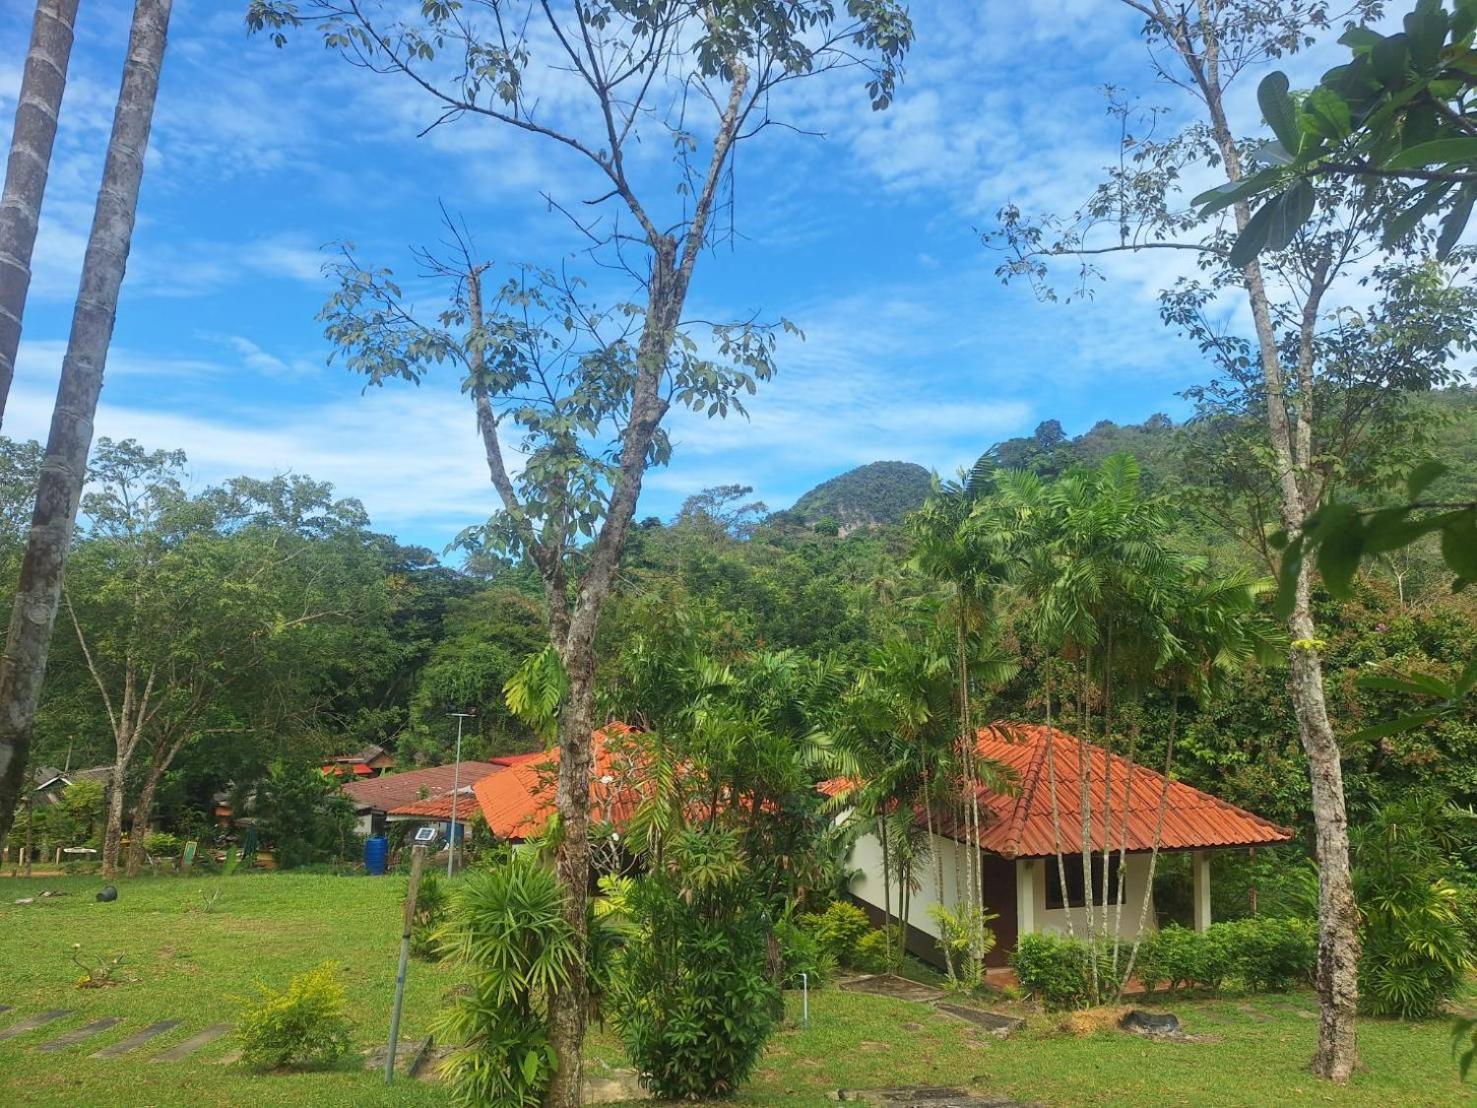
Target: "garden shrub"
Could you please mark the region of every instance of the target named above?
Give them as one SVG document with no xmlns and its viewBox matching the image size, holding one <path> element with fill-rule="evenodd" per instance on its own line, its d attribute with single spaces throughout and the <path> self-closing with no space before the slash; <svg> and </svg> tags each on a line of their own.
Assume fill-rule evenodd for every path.
<svg viewBox="0 0 1477 1108">
<path fill-rule="evenodd" d="M 634 882 L 626 907 L 633 930 L 616 964 L 609 1001 L 618 1032 L 644 1086 L 665 1099 L 705 1099 L 731 1094 L 748 1079 L 776 1025 L 777 989 L 766 973 L 767 925 L 735 834 L 689 830 L 678 833 L 669 846 L 665 865 Z"/>
<path fill-rule="evenodd" d="M 1049 1010 L 1087 1006 L 1091 997 L 1091 951 L 1086 943 L 1048 932 L 1027 934 L 1021 937 L 1010 961 L 1022 988 Z"/>
<path fill-rule="evenodd" d="M 840 964 L 857 968 L 857 946 L 865 936 L 874 930 L 865 912 L 857 905 L 844 901 L 833 901 L 823 912 L 806 914 L 800 917 L 801 926 L 813 934 L 822 947 Z"/>
<path fill-rule="evenodd" d="M 977 989 L 984 983 L 986 970 L 984 958 L 995 946 L 996 936 L 987 924 L 998 917 L 982 908 L 950 910 L 941 904 L 934 904 L 928 909 L 940 932 L 939 943 L 948 953 L 949 978 L 952 987 L 963 990 Z"/>
<path fill-rule="evenodd" d="M 243 1007 L 236 1033 L 242 1045 L 242 1061 L 256 1069 L 274 1069 L 330 1064 L 349 1051 L 352 1023 L 346 1015 L 347 999 L 333 962 L 325 962 L 317 968 L 294 976 L 287 989 L 279 993 L 260 985 L 262 1000 Z"/>
<path fill-rule="evenodd" d="M 550 991 L 566 981 L 579 956 L 578 936 L 563 915 L 563 895 L 555 873 L 532 856 L 519 854 L 497 866 L 470 874 L 453 895 L 440 941 L 441 952 L 469 972 L 468 986 L 455 994 L 435 1025 L 436 1034 L 454 1046 L 442 1069 L 452 1103 L 470 1108 L 537 1108 L 558 1062 L 547 1034 Z"/>
<path fill-rule="evenodd" d="M 143 848 L 148 855 L 154 858 L 171 858 L 176 857 L 181 853 L 182 840 L 169 832 L 150 832 L 143 840 Z"/>
<path fill-rule="evenodd" d="M 440 951 L 437 933 L 444 920 L 448 900 L 445 888 L 437 873 L 424 873 L 419 886 L 411 933 L 411 954 L 418 958 L 431 961 L 440 960 Z"/>
<path fill-rule="evenodd" d="M 775 924 L 774 932 L 780 946 L 785 985 L 789 987 L 798 983 L 798 974 L 805 973 L 810 987 L 815 987 L 833 978 L 838 970 L 837 958 L 815 932 L 808 929 L 795 920 L 786 918 Z"/>
<path fill-rule="evenodd" d="M 1361 1006 L 1372 1014 L 1418 1019 L 1434 1017 L 1455 996 L 1474 964 L 1474 953 L 1462 914 L 1462 896 L 1449 877 L 1456 871 L 1452 860 L 1470 840 L 1470 817 L 1453 809 L 1441 796 L 1418 793 L 1382 807 L 1353 837 L 1355 889 L 1363 920 L 1360 971 Z"/>
<path fill-rule="evenodd" d="M 849 966 L 864 973 L 886 973 L 898 968 L 900 934 L 895 924 L 887 929 L 870 929 L 855 943 L 849 955 Z"/>
<path fill-rule="evenodd" d="M 1317 926 L 1313 921 L 1300 918 L 1283 918 L 1259 916 L 1212 926 L 1210 932 L 1222 931 L 1230 957 L 1231 973 L 1248 992 L 1282 992 L 1312 981 L 1316 969 L 1317 947 Z"/>
<path fill-rule="evenodd" d="M 1251 917 L 1240 920 L 1214 924 L 1203 933 L 1171 924 L 1144 938 L 1135 967 L 1135 977 L 1150 990 L 1166 985 L 1171 989 L 1196 986 L 1218 993 L 1234 983 L 1249 992 L 1283 991 L 1311 980 L 1316 961 L 1316 925 L 1307 920 L 1266 917 Z"/>
</svg>

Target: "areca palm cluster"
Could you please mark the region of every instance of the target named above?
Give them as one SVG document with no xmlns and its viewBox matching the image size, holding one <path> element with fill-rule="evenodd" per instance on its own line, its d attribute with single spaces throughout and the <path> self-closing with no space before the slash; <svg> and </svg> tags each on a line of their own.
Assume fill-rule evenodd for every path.
<svg viewBox="0 0 1477 1108">
<path fill-rule="evenodd" d="M 1111 970 L 1122 981 L 1131 970 L 1132 956 L 1119 976 L 1119 943 L 1125 891 L 1122 876 L 1128 840 L 1128 805 L 1137 756 L 1138 730 L 1124 726 L 1121 704 L 1155 685 L 1168 687 L 1175 702 L 1183 692 L 1207 692 L 1219 674 L 1249 661 L 1266 642 L 1254 601 L 1262 585 L 1243 576 L 1215 577 L 1203 558 L 1174 549 L 1164 538 L 1173 531 L 1168 500 L 1144 494 L 1134 458 L 1116 454 L 1095 468 L 1077 467 L 1051 481 L 1029 472 L 991 470 L 986 459 L 960 483 L 944 485 L 914 525 L 919 544 L 916 564 L 950 587 L 955 608 L 962 752 L 973 749 L 968 660 L 982 655 L 997 603 L 1012 602 L 1028 648 L 1041 658 L 1048 743 L 1055 720 L 1069 713 L 1078 736 L 1124 754 L 1126 780 L 1114 781 L 1115 763 L 1108 759 L 1101 789 L 1091 781 L 1087 758 L 1076 758 L 1076 782 L 1058 782 L 1055 751 L 1048 749 L 1047 767 L 1062 896 L 1066 903 L 1066 854 L 1080 851 L 1085 897 L 1083 938 L 1092 943 L 1112 939 Z M 1082 819 L 1078 843 L 1064 843 L 1058 790 L 1075 784 Z M 1102 858 L 1098 889 L 1093 890 L 1094 821 L 1098 821 Z M 1119 853 L 1116 887 L 1109 889 L 1111 853 Z M 1093 959 L 1094 994 L 1103 988 Z M 1166 746 L 1172 760 L 1173 735 Z"/>
</svg>

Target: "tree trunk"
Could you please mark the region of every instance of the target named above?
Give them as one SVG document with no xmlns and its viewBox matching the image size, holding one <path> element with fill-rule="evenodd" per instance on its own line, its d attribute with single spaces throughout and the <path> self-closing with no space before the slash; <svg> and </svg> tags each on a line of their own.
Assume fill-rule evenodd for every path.
<svg viewBox="0 0 1477 1108">
<path fill-rule="evenodd" d="M 557 1069 L 544 1099 L 549 1108 L 573 1108 L 581 1103 L 582 1062 L 581 1055 L 588 1005 L 588 982 L 586 965 L 590 850 L 588 834 L 594 693 L 593 641 L 565 663 L 570 691 L 559 718 L 556 808 L 560 824 L 555 859 L 556 872 L 564 889 L 566 918 L 576 934 L 579 963 L 563 987 L 555 990 L 550 1003 L 549 1036 L 557 1055 Z"/>
<path fill-rule="evenodd" d="M 126 862 L 126 877 L 137 877 L 145 860 L 144 839 L 148 834 L 156 792 L 164 771 L 162 767 L 152 767 L 133 809 L 129 844 Z"/>
<path fill-rule="evenodd" d="M 78 0 L 38 0 L 18 100 L 3 193 L 0 197 L 0 424 L 3 420 L 22 330 L 22 321 L 31 275 L 30 268 L 72 49 Z"/>
<path fill-rule="evenodd" d="M 38 486 L 37 499 L 0 668 L 0 840 L 10 828 L 27 765 L 31 737 L 93 433 L 93 425 L 130 245 L 165 46 L 172 0 L 137 0 L 119 97 Z"/>
<path fill-rule="evenodd" d="M 120 853 L 126 781 L 125 780 L 129 757 L 121 740 L 112 770 L 109 776 L 106 793 L 107 801 L 102 854 L 102 877 L 116 877 Z"/>
<path fill-rule="evenodd" d="M 1305 562 L 1297 577 L 1294 607 L 1287 623 L 1292 636 L 1290 691 L 1309 768 L 1320 880 L 1318 993 L 1320 1005 L 1319 1040 L 1313 1068 L 1317 1075 L 1337 1081 L 1348 1080 L 1358 1062 L 1355 1024 L 1360 943 L 1349 859 L 1347 824 L 1339 749 L 1327 715 L 1321 662 L 1309 596 L 1310 568 Z M 1317 506 L 1315 493 L 1305 492 L 1303 483 L 1312 465 L 1312 432 L 1315 398 L 1311 390 L 1312 346 L 1309 329 L 1316 318 L 1318 299 L 1330 279 L 1326 266 L 1313 277 L 1303 309 L 1303 329 L 1296 368 L 1297 390 L 1291 406 L 1272 307 L 1260 265 L 1255 259 L 1244 267 L 1243 276 L 1256 333 L 1260 367 L 1266 390 L 1269 439 L 1276 459 L 1281 517 L 1289 537 L 1296 538 Z M 1244 178 L 1241 157 L 1225 115 L 1218 61 L 1219 43 L 1211 37 L 1203 58 L 1190 63 L 1204 87 L 1213 137 L 1222 155 L 1226 179 L 1233 184 Z M 1250 208 L 1244 200 L 1232 206 L 1237 230 L 1243 231 L 1250 219 Z M 1188 59 L 1195 52 L 1181 47 Z"/>
<path fill-rule="evenodd" d="M 1314 644 L 1314 628 L 1308 596 L 1309 570 L 1305 563 L 1299 575 L 1295 605 L 1288 624 L 1294 643 L 1290 661 L 1290 688 L 1309 765 L 1319 879 L 1319 941 L 1316 985 L 1320 1001 L 1319 1041 L 1313 1068 L 1318 1075 L 1338 1081 L 1347 1081 L 1358 1062 L 1356 1022 L 1360 941 L 1349 854 L 1347 817 L 1339 749 L 1327 715 L 1320 656 Z"/>
</svg>

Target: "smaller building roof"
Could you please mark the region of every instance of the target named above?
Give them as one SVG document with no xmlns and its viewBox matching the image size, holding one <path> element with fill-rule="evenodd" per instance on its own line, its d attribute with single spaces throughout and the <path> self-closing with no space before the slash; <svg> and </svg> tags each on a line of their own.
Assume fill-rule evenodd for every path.
<svg viewBox="0 0 1477 1108">
<path fill-rule="evenodd" d="M 1153 850 L 1162 795 L 1165 800 L 1163 822 L 1158 836 L 1160 849 L 1173 851 L 1274 844 L 1291 840 L 1293 832 L 1182 782 L 1169 780 L 1142 765 L 1127 760 L 1055 728 L 1019 723 L 998 723 L 978 730 L 978 755 L 1002 764 L 1015 773 L 1019 791 L 1003 794 L 980 787 L 981 825 L 977 841 L 982 848 L 1009 858 L 1047 857 L 1080 850 L 1083 819 L 1079 788 L 1079 769 L 1088 777 L 1091 842 L 1094 850 L 1125 845 L 1128 852 Z M 945 821 L 935 823 L 941 835 L 967 842 L 968 830 Z M 840 779 L 822 783 L 822 791 L 835 797 L 852 786 Z M 1053 780 L 1055 784 L 1056 817 L 1053 821 Z"/>
<path fill-rule="evenodd" d="M 486 824 L 495 837 L 519 842 L 539 833 L 555 811 L 555 786 L 559 759 L 557 750 L 505 758 L 505 772 L 485 777 L 474 783 L 474 793 Z M 641 801 L 644 778 L 635 764 L 633 753 L 616 740 L 633 733 L 635 729 L 623 723 L 614 722 L 593 733 L 593 759 L 591 775 L 591 820 L 620 825 L 629 819 Z"/>
<path fill-rule="evenodd" d="M 449 822 L 452 818 L 452 808 L 453 790 L 448 790 L 436 796 L 418 801 L 389 810 L 386 815 L 397 818 L 414 818 Z M 470 822 L 481 817 L 472 786 L 463 786 L 455 792 L 457 823 Z"/>
<path fill-rule="evenodd" d="M 351 781 L 345 784 L 342 790 L 360 810 L 368 809 L 388 812 L 423 799 L 429 799 L 452 788 L 455 782 L 463 786 L 473 785 L 480 779 L 504 771 L 506 767 L 492 762 L 462 761 L 458 775 L 458 763 L 388 774 L 373 778 Z"/>
</svg>

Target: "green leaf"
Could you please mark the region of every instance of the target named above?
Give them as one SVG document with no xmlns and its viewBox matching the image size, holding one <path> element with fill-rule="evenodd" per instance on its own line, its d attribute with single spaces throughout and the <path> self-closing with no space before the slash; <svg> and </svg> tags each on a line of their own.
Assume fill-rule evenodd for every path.
<svg viewBox="0 0 1477 1108">
<path fill-rule="evenodd" d="M 1468 511 L 1442 529 L 1441 551 L 1447 566 L 1457 577 L 1470 580 L 1477 579 L 1477 513 Z"/>
<path fill-rule="evenodd" d="M 1197 195 L 1191 202 L 1193 207 L 1202 207 L 1201 216 L 1207 216 L 1268 189 L 1274 184 L 1277 174 L 1272 170 L 1264 170 L 1244 178 L 1238 182 L 1228 182 Z"/>
<path fill-rule="evenodd" d="M 1313 188 L 1306 179 L 1300 179 L 1281 196 L 1281 203 L 1270 222 L 1265 249 L 1276 251 L 1285 248 L 1311 216 L 1315 207 L 1316 195 Z"/>
<path fill-rule="evenodd" d="M 1436 251 L 1438 259 L 1445 260 L 1458 242 L 1468 222 L 1477 193 L 1471 185 L 1463 185 L 1457 201 L 1443 220 Z"/>
<path fill-rule="evenodd" d="M 1253 214 L 1245 227 L 1241 232 L 1231 250 L 1228 260 L 1230 265 L 1241 268 L 1253 261 L 1266 245 L 1275 211 L 1280 209 L 1283 196 L 1279 194 L 1269 200 Z"/>
<path fill-rule="evenodd" d="M 1370 57 L 1373 74 L 1380 84 L 1387 86 L 1399 86 L 1403 81 L 1409 57 L 1409 44 L 1406 34 L 1397 34 L 1382 38 L 1372 46 Z"/>
<path fill-rule="evenodd" d="M 1415 468 L 1407 479 L 1407 494 L 1410 500 L 1416 501 L 1434 481 L 1449 471 L 1449 465 L 1433 460 L 1428 460 Z"/>
<path fill-rule="evenodd" d="M 1407 235 L 1429 214 L 1437 207 L 1453 186 L 1450 182 L 1432 183 L 1418 194 L 1420 198 L 1388 223 L 1383 238 L 1383 244 L 1386 249 L 1390 249 Z"/>
<path fill-rule="evenodd" d="M 1275 71 L 1263 79 L 1258 87 L 1257 98 L 1266 122 L 1286 149 L 1295 156 L 1299 150 L 1302 138 L 1297 121 L 1297 110 L 1289 94 L 1289 80 L 1283 72 Z"/>
<path fill-rule="evenodd" d="M 1356 682 L 1359 688 L 1380 691 L 1396 692 L 1414 696 L 1435 696 L 1444 700 L 1450 699 L 1453 690 L 1444 683 L 1427 675 L 1413 674 L 1408 676 L 1393 677 L 1368 675 L 1359 677 Z"/>
<path fill-rule="evenodd" d="M 1310 528 L 1310 537 L 1317 543 L 1317 565 L 1328 591 L 1337 598 L 1347 598 L 1365 546 L 1365 538 L 1362 522 L 1356 510 L 1350 505 L 1336 502 L 1328 505 L 1319 512 L 1316 521 Z"/>
<path fill-rule="evenodd" d="M 1419 168 L 1431 165 L 1449 165 L 1457 163 L 1471 163 L 1477 160 L 1477 137 L 1446 137 L 1416 144 L 1398 152 L 1386 163 L 1385 168 L 1395 170 Z"/>
<path fill-rule="evenodd" d="M 1354 741 L 1367 742 L 1412 730 L 1421 726 L 1440 716 L 1445 708 L 1436 708 L 1408 714 L 1383 723 L 1362 729 L 1354 733 L 1351 737 Z"/>
</svg>

